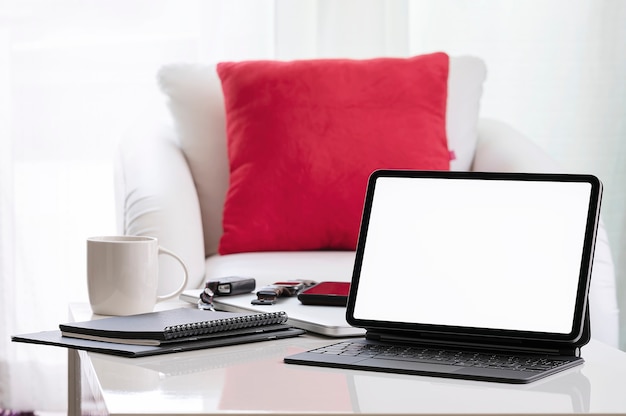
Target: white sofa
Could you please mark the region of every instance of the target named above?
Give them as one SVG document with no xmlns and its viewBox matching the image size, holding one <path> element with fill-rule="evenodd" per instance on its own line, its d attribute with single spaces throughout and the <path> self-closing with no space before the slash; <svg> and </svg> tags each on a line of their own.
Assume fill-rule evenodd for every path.
<svg viewBox="0 0 626 416">
<path fill-rule="evenodd" d="M 160 244 L 181 256 L 190 269 L 189 289 L 203 286 L 205 279 L 235 275 L 255 277 L 259 285 L 287 279 L 301 278 L 317 280 L 351 280 L 354 253 L 345 251 L 263 252 L 216 255 L 221 232 L 222 207 L 228 186 L 228 166 L 224 106 L 219 80 L 213 66 L 171 65 L 162 69 L 159 75 L 160 86 L 169 99 L 174 121 L 145 120 L 121 142 L 117 156 L 115 174 L 118 233 L 130 235 L 150 235 L 158 237 Z M 480 58 L 454 57 L 450 59 L 446 127 L 450 149 L 457 155 L 451 163 L 451 170 L 550 172 L 560 171 L 559 166 L 539 148 L 512 127 L 500 121 L 479 118 L 479 106 L 486 69 Z M 601 228 L 599 232 L 591 285 L 590 304 L 593 338 L 614 346 L 618 345 L 618 313 L 613 263 L 605 229 Z M 161 291 L 166 292 L 176 288 L 178 275 L 177 266 L 164 259 L 161 263 Z"/>
</svg>

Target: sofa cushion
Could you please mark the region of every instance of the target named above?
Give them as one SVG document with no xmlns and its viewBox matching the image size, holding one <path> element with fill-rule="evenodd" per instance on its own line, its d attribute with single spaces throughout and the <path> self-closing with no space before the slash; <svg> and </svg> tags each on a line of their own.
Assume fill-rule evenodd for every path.
<svg viewBox="0 0 626 416">
<path fill-rule="evenodd" d="M 287 281 L 297 279 L 305 279 L 317 281 L 350 281 L 354 267 L 355 252 L 347 251 L 318 251 L 276 252 L 260 252 L 240 253 L 218 256 L 210 256 L 205 260 L 207 280 L 218 279 L 227 276 L 243 276 L 256 278 L 257 289 L 278 281 Z"/>
<path fill-rule="evenodd" d="M 169 64 L 159 71 L 159 81 L 162 91 L 167 95 L 177 131 L 180 145 L 186 156 L 198 193 L 204 231 L 204 249 L 207 256 L 216 253 L 222 233 L 222 217 L 224 202 L 228 188 L 229 172 L 226 142 L 225 111 L 220 83 L 214 65 L 188 64 Z M 446 126 L 449 150 L 457 157 L 449 162 L 452 170 L 469 170 L 472 163 L 476 141 L 477 121 L 482 88 L 486 73 L 484 63 L 479 58 L 464 56 L 450 58 L 446 115 Z"/>
<path fill-rule="evenodd" d="M 382 58 L 366 60 L 330 59 L 288 61 L 251 61 L 220 63 L 217 68 L 224 94 L 230 167 L 230 184 L 224 207 L 222 236 L 219 248 L 220 254 L 260 251 L 355 250 L 367 179 L 374 170 L 381 168 L 448 170 L 450 157 L 448 150 L 445 127 L 448 68 L 448 56 L 442 52 L 410 58 Z"/>
</svg>

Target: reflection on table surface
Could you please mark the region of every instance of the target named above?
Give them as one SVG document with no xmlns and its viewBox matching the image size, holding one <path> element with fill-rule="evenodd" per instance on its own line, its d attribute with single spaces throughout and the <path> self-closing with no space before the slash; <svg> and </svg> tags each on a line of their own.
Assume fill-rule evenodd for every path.
<svg viewBox="0 0 626 416">
<path fill-rule="evenodd" d="M 141 412 L 165 412 L 175 408 L 177 412 L 253 411 L 258 412 L 292 412 L 304 410 L 329 413 L 352 412 L 375 413 L 412 412 L 425 413 L 456 413 L 468 411 L 490 413 L 533 412 L 576 413 L 590 411 L 591 389 L 585 370 L 594 371 L 594 367 L 586 368 L 587 364 L 527 385 L 516 385 L 335 369 L 283 364 L 283 357 L 320 345 L 336 342 L 330 339 L 302 337 L 303 339 L 273 341 L 167 355 L 130 359 L 97 354 L 90 355 L 110 411 L 114 413 L 117 406 L 124 409 L 141 408 Z"/>
</svg>

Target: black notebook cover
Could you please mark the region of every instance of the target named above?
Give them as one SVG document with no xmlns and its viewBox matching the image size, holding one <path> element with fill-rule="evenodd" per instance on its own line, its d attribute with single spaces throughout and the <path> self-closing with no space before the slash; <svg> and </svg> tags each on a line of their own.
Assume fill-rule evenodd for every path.
<svg viewBox="0 0 626 416">
<path fill-rule="evenodd" d="M 11 341 L 18 342 L 63 347 L 131 358 L 187 351 L 270 340 L 294 337 L 306 332 L 302 330 L 286 326 L 283 330 L 268 332 L 254 333 L 243 335 L 224 336 L 215 338 L 184 342 L 164 344 L 159 346 L 133 345 L 88 340 L 61 336 L 61 331 L 49 331 L 13 336 Z"/>
</svg>

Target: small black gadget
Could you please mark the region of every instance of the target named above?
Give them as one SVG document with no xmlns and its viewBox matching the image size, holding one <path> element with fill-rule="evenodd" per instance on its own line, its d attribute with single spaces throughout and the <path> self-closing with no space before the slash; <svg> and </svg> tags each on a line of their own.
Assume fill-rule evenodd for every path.
<svg viewBox="0 0 626 416">
<path fill-rule="evenodd" d="M 225 296 L 249 293 L 255 290 L 256 283 L 255 279 L 250 277 L 230 276 L 212 280 L 207 281 L 207 287 L 212 290 L 215 296 Z"/>
<path fill-rule="evenodd" d="M 234 276 L 229 276 L 218 279 L 207 281 L 203 290 L 199 295 L 198 306 L 201 309 L 214 310 L 213 301 L 213 296 L 228 296 L 253 292 L 256 286 L 256 282 L 254 278 Z"/>
</svg>

